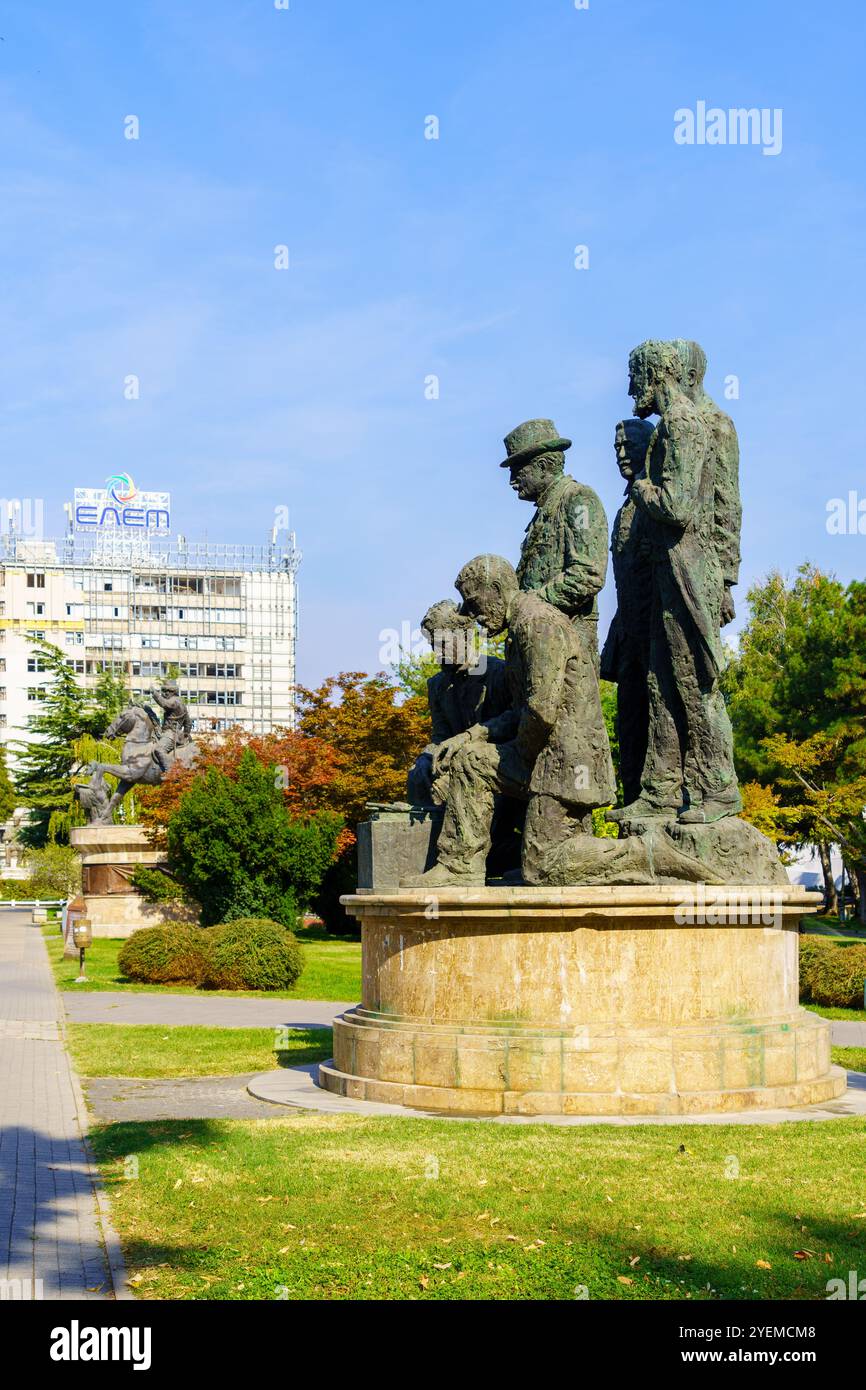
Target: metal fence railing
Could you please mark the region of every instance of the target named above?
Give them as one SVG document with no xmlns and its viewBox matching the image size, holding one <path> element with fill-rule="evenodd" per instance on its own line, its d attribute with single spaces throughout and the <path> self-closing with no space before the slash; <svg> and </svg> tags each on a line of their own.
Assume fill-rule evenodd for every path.
<svg viewBox="0 0 866 1390">
<path fill-rule="evenodd" d="M 0 899 L 0 908 L 20 910 L 38 908 L 61 908 L 66 904 L 67 899 L 51 899 L 47 900 L 39 899 Z"/>
</svg>

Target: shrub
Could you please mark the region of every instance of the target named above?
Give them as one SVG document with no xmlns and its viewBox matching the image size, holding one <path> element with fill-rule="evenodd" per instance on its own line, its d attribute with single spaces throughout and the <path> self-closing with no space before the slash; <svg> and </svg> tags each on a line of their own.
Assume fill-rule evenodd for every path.
<svg viewBox="0 0 866 1390">
<path fill-rule="evenodd" d="M 203 982 L 206 987 L 216 989 L 284 990 L 293 986 L 301 974 L 304 963 L 303 952 L 294 935 L 278 922 L 267 919 L 245 917 L 208 929 L 209 946 L 207 968 Z"/>
<path fill-rule="evenodd" d="M 864 1000 L 864 983 L 866 979 L 866 945 L 855 943 L 836 943 L 831 940 L 822 941 L 820 945 L 810 944 L 818 939 L 805 938 L 801 943 L 800 964 L 801 1000 L 825 1007 L 862 1008 Z"/>
<path fill-rule="evenodd" d="M 117 957 L 120 971 L 126 978 L 143 983 L 200 985 L 207 969 L 209 946 L 207 934 L 201 928 L 180 922 L 168 922 L 161 925 L 139 929 L 128 938 Z"/>
<path fill-rule="evenodd" d="M 162 869 L 138 864 L 134 869 L 131 881 L 134 888 L 148 902 L 158 904 L 169 902 L 182 902 L 188 899 L 182 886 L 167 872 Z"/>
<path fill-rule="evenodd" d="M 334 857 L 343 819 L 333 813 L 322 811 L 307 817 L 287 815 L 284 794 L 278 785 L 274 770 L 265 767 L 248 748 L 239 762 L 236 778 L 211 767 L 185 794 L 167 828 L 168 868 L 202 908 L 202 925 L 211 926 L 236 913 L 279 920 L 287 926 L 295 920 L 295 904 L 304 909 L 319 886 L 327 866 Z"/>
<path fill-rule="evenodd" d="M 274 921 L 291 930 L 297 926 L 299 915 L 294 895 L 291 890 L 281 890 L 279 886 L 260 877 L 255 879 L 244 879 L 239 882 L 233 895 L 222 913 L 222 922 L 250 919 Z"/>
<path fill-rule="evenodd" d="M 816 964 L 821 955 L 833 947 L 832 941 L 825 937 L 804 935 L 800 938 L 799 947 L 799 966 L 800 998 L 803 1003 L 813 1002 L 811 992 Z"/>
</svg>

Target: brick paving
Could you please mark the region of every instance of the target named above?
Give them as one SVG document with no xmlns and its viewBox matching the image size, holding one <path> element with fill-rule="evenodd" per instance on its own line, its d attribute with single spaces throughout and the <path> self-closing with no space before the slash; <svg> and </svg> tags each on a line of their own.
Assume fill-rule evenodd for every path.
<svg viewBox="0 0 866 1390">
<path fill-rule="evenodd" d="M 63 1025 L 45 946 L 38 928 L 30 925 L 30 913 L 3 913 L 0 917 L 0 1281 L 22 1281 L 0 1290 L 0 1295 L 93 1300 L 115 1296 L 105 1239 L 116 1252 L 116 1236 L 102 1225 L 94 1174 L 83 1139 L 77 1087 L 63 1039 Z"/>
</svg>

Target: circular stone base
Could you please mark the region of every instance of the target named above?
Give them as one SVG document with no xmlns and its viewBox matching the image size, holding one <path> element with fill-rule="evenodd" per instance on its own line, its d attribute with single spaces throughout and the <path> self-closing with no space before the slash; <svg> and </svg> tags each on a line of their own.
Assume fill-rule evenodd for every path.
<svg viewBox="0 0 866 1390">
<path fill-rule="evenodd" d="M 845 1092 L 845 1072 L 830 1066 L 830 1024 L 798 1007 L 798 918 L 813 902 L 800 888 L 767 888 L 734 888 L 696 891 L 690 888 L 460 889 L 437 893 L 362 894 L 343 901 L 363 922 L 364 1003 L 334 1022 L 334 1065 L 320 1067 L 320 1085 L 340 1096 L 443 1113 L 480 1115 L 687 1116 L 803 1106 L 831 1101 Z"/>
<path fill-rule="evenodd" d="M 355 1009 L 334 1020 L 335 1067 L 319 1066 L 320 1084 L 330 1091 L 352 1098 L 453 1113 L 541 1115 L 682 1115 L 807 1105 L 833 1100 L 845 1090 L 845 1071 L 830 1066 L 829 1023 L 802 1010 L 783 1021 L 672 1028 L 587 1027 L 560 1034 L 517 1027 L 488 1029 L 423 1026 Z"/>
<path fill-rule="evenodd" d="M 251 1095 L 270 1104 L 334 1115 L 349 1114 L 369 1117 L 384 1116 L 421 1120 L 434 1118 L 444 1122 L 467 1122 L 490 1125 L 511 1125 L 542 1124 L 559 1127 L 580 1127 L 588 1125 L 630 1126 L 759 1125 L 799 1122 L 815 1122 L 866 1117 L 866 1074 L 849 1073 L 847 1090 L 831 1101 L 806 1106 L 704 1113 L 697 1115 L 651 1115 L 603 1116 L 547 1115 L 537 1116 L 496 1114 L 474 1115 L 463 1112 L 429 1112 L 404 1106 L 349 1098 L 323 1088 L 317 1081 L 320 1066 L 314 1065 L 271 1071 L 253 1077 L 246 1087 Z"/>
</svg>

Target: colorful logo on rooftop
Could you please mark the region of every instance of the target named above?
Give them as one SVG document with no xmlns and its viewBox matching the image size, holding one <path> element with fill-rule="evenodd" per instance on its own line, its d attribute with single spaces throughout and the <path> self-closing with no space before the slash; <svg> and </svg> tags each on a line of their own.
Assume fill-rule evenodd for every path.
<svg viewBox="0 0 866 1390">
<path fill-rule="evenodd" d="M 138 490 L 135 485 L 131 476 L 126 473 L 119 473 L 106 478 L 106 489 L 110 497 L 116 502 L 123 505 L 133 501 L 138 494 Z"/>
</svg>

